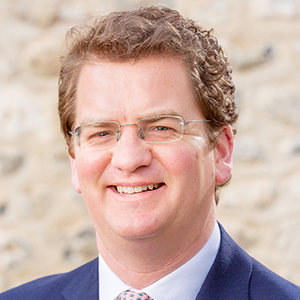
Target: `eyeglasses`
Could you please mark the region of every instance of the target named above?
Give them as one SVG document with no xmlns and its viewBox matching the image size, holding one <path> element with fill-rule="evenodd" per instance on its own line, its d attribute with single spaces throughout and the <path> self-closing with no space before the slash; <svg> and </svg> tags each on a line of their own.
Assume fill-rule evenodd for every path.
<svg viewBox="0 0 300 300">
<path fill-rule="evenodd" d="M 178 116 L 169 116 L 162 115 L 138 120 L 136 124 L 124 124 L 120 125 L 117 121 L 102 121 L 89 123 L 79 126 L 73 131 L 68 133 L 76 137 L 77 144 L 81 149 L 88 148 L 104 148 L 111 147 L 117 144 L 121 137 L 121 128 L 127 126 L 136 126 L 138 137 L 146 143 L 166 143 L 181 140 L 184 134 L 184 126 L 194 122 L 210 122 L 210 120 L 194 120 L 184 121 L 182 117 Z"/>
</svg>

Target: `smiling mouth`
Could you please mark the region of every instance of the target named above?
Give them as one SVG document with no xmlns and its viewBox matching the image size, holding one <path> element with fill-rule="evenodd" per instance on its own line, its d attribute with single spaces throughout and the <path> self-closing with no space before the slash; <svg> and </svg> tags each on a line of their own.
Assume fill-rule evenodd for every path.
<svg viewBox="0 0 300 300">
<path fill-rule="evenodd" d="M 115 187 L 118 192 L 118 193 L 122 194 L 122 193 L 126 194 L 130 194 L 141 193 L 143 192 L 155 190 L 161 187 L 165 183 L 161 183 L 157 184 L 152 184 L 140 186 L 133 187 L 123 186 L 115 186 Z"/>
</svg>

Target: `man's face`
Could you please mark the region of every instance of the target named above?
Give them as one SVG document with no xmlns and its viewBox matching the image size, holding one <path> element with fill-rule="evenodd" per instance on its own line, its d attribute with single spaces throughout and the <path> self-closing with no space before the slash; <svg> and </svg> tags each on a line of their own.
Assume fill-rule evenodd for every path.
<svg viewBox="0 0 300 300">
<path fill-rule="evenodd" d="M 161 144 L 148 144 L 139 139 L 136 126 L 126 126 L 122 128 L 122 134 L 119 143 L 113 147 L 101 149 L 79 148 L 75 143 L 75 159 L 71 158 L 73 184 L 76 190 L 82 194 L 95 227 L 98 239 L 107 246 L 114 241 L 154 238 L 192 242 L 215 218 L 214 188 L 216 178 L 227 178 L 230 172 L 219 161 L 232 141 L 228 141 L 228 134 L 224 134 L 224 146 L 214 149 L 209 146 L 205 127 L 205 123 L 197 123 L 196 127 L 178 141 Z M 182 62 L 174 58 L 165 59 L 149 58 L 134 62 L 96 62 L 85 65 L 79 79 L 77 97 L 78 101 L 75 127 L 87 120 L 112 120 L 124 124 L 132 124 L 145 117 L 166 114 L 179 115 L 185 120 L 203 120 L 204 118 L 196 103 L 192 87 Z M 117 186 L 128 187 L 148 187 L 147 191 L 134 193 L 118 193 Z M 157 189 L 149 189 L 153 186 L 158 185 Z"/>
</svg>

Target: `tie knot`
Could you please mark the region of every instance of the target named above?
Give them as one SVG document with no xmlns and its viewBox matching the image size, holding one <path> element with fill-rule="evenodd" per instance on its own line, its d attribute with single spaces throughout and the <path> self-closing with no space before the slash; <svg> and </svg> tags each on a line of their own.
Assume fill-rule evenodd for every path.
<svg viewBox="0 0 300 300">
<path fill-rule="evenodd" d="M 153 300 L 152 298 L 145 293 L 141 292 L 141 293 L 132 292 L 128 290 L 123 292 L 117 297 L 117 300 Z"/>
</svg>

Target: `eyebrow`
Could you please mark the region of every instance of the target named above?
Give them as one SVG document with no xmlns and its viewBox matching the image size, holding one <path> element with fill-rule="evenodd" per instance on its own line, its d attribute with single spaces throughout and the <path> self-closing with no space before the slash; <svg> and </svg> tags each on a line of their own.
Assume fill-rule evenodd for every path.
<svg viewBox="0 0 300 300">
<path fill-rule="evenodd" d="M 80 124 L 80 126 L 89 125 L 94 125 L 104 123 L 102 122 L 111 121 L 107 119 L 108 120 L 100 119 L 95 119 L 87 118 L 83 120 Z"/>
<path fill-rule="evenodd" d="M 138 119 L 139 120 L 143 119 L 144 120 L 154 121 L 159 119 L 163 117 L 173 116 L 177 116 L 181 117 L 182 116 L 178 113 L 172 110 L 169 110 L 165 111 L 161 111 L 158 113 L 152 113 L 144 116 Z"/>
<path fill-rule="evenodd" d="M 177 116 L 182 117 L 181 115 L 173 110 L 166 110 L 164 111 L 160 111 L 156 113 L 154 112 L 144 115 L 137 119 L 137 121 L 141 120 L 141 119 L 145 120 L 144 119 L 151 121 L 154 121 L 162 117 L 167 116 Z M 98 125 L 104 122 L 109 121 L 114 121 L 119 123 L 118 121 L 106 118 L 104 119 L 100 119 L 86 118 L 84 119 L 83 119 L 79 126 L 92 125 Z"/>
</svg>

